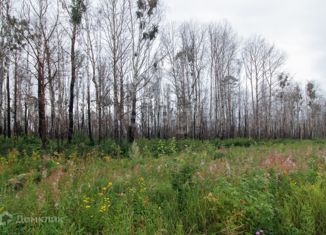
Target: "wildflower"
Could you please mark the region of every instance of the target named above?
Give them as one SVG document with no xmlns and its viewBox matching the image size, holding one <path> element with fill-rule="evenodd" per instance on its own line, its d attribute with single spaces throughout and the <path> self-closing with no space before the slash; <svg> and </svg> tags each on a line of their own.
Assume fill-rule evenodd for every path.
<svg viewBox="0 0 326 235">
<path fill-rule="evenodd" d="M 111 198 L 107 197 L 103 199 L 105 200 L 104 201 L 99 210 L 99 212 L 103 213 L 108 211 L 108 210 L 111 205 L 110 199 Z"/>
<path fill-rule="evenodd" d="M 104 187 L 103 186 L 102 191 L 106 191 L 107 189 L 107 187 Z"/>
<path fill-rule="evenodd" d="M 85 205 L 85 208 L 88 209 L 92 206 L 89 205 Z"/>
<path fill-rule="evenodd" d="M 102 205 L 100 208 L 99 212 L 103 213 L 108 211 L 108 209 L 110 205 Z"/>
<path fill-rule="evenodd" d="M 135 192 L 135 189 L 134 188 L 130 188 L 127 190 L 131 193 Z"/>
<path fill-rule="evenodd" d="M 256 232 L 255 235 L 263 235 L 264 233 L 264 231 L 262 230 L 260 230 Z"/>
<path fill-rule="evenodd" d="M 144 179 L 143 177 L 140 177 L 138 181 L 139 189 L 140 192 L 144 192 L 146 189 Z"/>
<path fill-rule="evenodd" d="M 107 186 L 108 188 L 112 187 L 113 183 L 111 182 L 109 182 Z"/>
<path fill-rule="evenodd" d="M 216 198 L 211 192 L 204 198 L 210 202 L 218 202 L 218 198 Z"/>
<path fill-rule="evenodd" d="M 87 204 L 90 202 L 90 198 L 89 197 L 85 197 L 83 201 L 86 205 Z"/>
<path fill-rule="evenodd" d="M 105 203 L 106 202 L 109 202 L 110 200 L 110 198 L 106 197 L 108 198 L 104 198 Z"/>
</svg>

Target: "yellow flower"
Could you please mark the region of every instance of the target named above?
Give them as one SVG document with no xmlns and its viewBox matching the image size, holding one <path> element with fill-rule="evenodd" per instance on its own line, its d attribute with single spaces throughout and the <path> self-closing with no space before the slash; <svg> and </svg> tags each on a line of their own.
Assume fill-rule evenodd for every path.
<svg viewBox="0 0 326 235">
<path fill-rule="evenodd" d="M 86 205 L 85 208 L 88 209 L 92 206 L 89 205 Z"/>
<path fill-rule="evenodd" d="M 102 158 L 104 159 L 104 161 L 108 162 L 112 159 L 111 158 L 110 156 L 106 156 Z"/>
<path fill-rule="evenodd" d="M 104 198 L 105 203 L 106 202 L 109 202 L 110 200 L 110 198 L 106 197 L 108 198 Z"/>
<path fill-rule="evenodd" d="M 102 205 L 99 211 L 103 213 L 107 211 L 107 209 L 108 209 L 106 205 Z"/>
<path fill-rule="evenodd" d="M 113 183 L 111 182 L 109 182 L 107 186 L 108 188 L 112 187 Z"/>
<path fill-rule="evenodd" d="M 103 213 L 108 211 L 108 210 L 111 205 L 109 201 L 109 198 L 106 198 L 105 201 L 106 202 L 102 205 L 101 206 L 99 212 Z"/>
<path fill-rule="evenodd" d="M 218 202 L 218 198 L 216 198 L 211 192 L 204 198 L 206 199 L 210 202 Z"/>
<path fill-rule="evenodd" d="M 87 204 L 90 202 L 90 198 L 89 197 L 85 197 L 83 200 L 84 203 Z"/>
</svg>

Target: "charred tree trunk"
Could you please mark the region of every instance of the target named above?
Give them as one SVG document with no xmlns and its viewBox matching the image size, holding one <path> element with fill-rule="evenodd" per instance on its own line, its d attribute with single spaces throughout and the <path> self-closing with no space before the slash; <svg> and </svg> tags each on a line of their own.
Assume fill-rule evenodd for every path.
<svg viewBox="0 0 326 235">
<path fill-rule="evenodd" d="M 89 138 L 92 144 L 94 142 L 92 134 L 91 116 L 91 109 L 90 105 L 91 107 L 90 94 L 90 85 L 88 82 L 87 91 L 87 105 L 88 121 L 88 130 Z"/>
<path fill-rule="evenodd" d="M 15 65 L 14 72 L 14 102 L 13 106 L 14 110 L 13 111 L 14 127 L 13 132 L 14 130 L 14 136 L 16 136 L 18 135 L 17 131 L 18 132 L 17 113 L 17 100 L 18 86 L 17 75 L 18 77 L 17 70 L 17 53 L 16 51 L 15 58 L 15 62 L 14 67 Z"/>
<path fill-rule="evenodd" d="M 55 137 L 55 94 L 53 81 L 51 81 L 49 85 L 50 85 L 50 95 L 51 111 L 51 127 L 50 131 L 51 135 L 51 138 Z"/>
<path fill-rule="evenodd" d="M 101 142 L 102 136 L 102 111 L 101 102 L 99 99 L 98 104 L 98 141 Z"/>
<path fill-rule="evenodd" d="M 27 137 L 28 133 L 28 115 L 27 117 L 28 111 L 28 106 L 26 101 L 24 104 L 24 132 Z"/>
<path fill-rule="evenodd" d="M 11 100 L 10 95 L 10 80 L 9 69 L 9 65 L 8 63 L 7 70 L 7 87 L 6 85 L 7 91 L 7 137 L 10 138 L 11 138 L 11 111 L 10 98 Z"/>
<path fill-rule="evenodd" d="M 119 139 L 121 140 L 124 136 L 123 130 L 124 124 L 124 88 L 123 79 L 123 75 L 121 75 L 120 78 L 120 96 L 119 113 Z"/>
<path fill-rule="evenodd" d="M 2 124 L 3 125 L 2 121 L 3 113 L 2 115 L 3 103 L 3 86 L 4 74 L 4 70 L 2 65 L 1 63 L 0 72 L 0 135 L 4 134 L 3 133 L 3 128 Z"/>
<path fill-rule="evenodd" d="M 74 100 L 74 90 L 76 78 L 76 74 L 75 47 L 77 30 L 77 26 L 75 25 L 73 25 L 73 29 L 71 41 L 71 75 L 70 92 L 69 109 L 68 107 L 69 117 L 68 137 L 68 142 L 71 143 L 73 135 L 74 120 L 73 120 Z"/>
<path fill-rule="evenodd" d="M 44 67 L 44 63 L 40 61 L 38 63 L 38 103 L 39 123 L 39 135 L 42 141 L 42 146 L 43 148 L 46 147 L 47 142 L 46 131 L 46 127 L 45 108 L 45 80 Z"/>
<path fill-rule="evenodd" d="M 116 66 L 117 62 L 115 60 L 114 62 L 113 70 L 113 74 L 114 82 L 113 80 L 114 96 L 114 137 L 117 139 L 119 139 L 119 108 L 118 91 L 118 81 L 117 70 Z"/>
</svg>

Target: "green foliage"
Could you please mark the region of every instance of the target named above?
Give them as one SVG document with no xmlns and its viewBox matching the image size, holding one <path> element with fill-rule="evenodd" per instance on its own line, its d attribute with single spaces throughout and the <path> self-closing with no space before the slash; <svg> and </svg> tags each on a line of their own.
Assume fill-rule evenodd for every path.
<svg viewBox="0 0 326 235">
<path fill-rule="evenodd" d="M 122 153 L 122 152 L 119 145 L 113 140 L 109 139 L 109 140 L 102 141 L 100 145 L 99 146 L 99 151 L 104 155 L 108 155 L 114 157 L 120 157 Z"/>
<path fill-rule="evenodd" d="M 57 224 L 45 223 L 25 224 L 19 225 L 12 223 L 6 227 L 0 226 L 0 234 L 252 234 L 261 229 L 267 234 L 326 234 L 326 164 L 324 156 L 326 149 L 326 143 L 321 141 L 269 141 L 235 140 L 201 141 L 168 139 L 170 140 L 140 140 L 130 145 L 123 142 L 117 143 L 111 140 L 104 140 L 99 144 L 92 146 L 85 137 L 79 136 L 79 140 L 70 145 L 66 144 L 62 151 L 56 152 L 54 147 L 42 153 L 39 147 L 41 143 L 35 138 L 4 140 L 0 145 L 5 146 L 0 157 L 0 213 L 5 210 L 14 215 L 22 214 L 26 216 L 59 216 L 64 222 Z M 289 172 L 281 164 L 290 159 L 296 167 Z"/>
<path fill-rule="evenodd" d="M 257 143 L 254 139 L 240 138 L 236 138 L 234 139 L 218 140 L 213 140 L 212 143 L 215 144 L 216 147 L 223 147 L 227 148 L 234 147 L 249 147 L 253 145 L 256 145 Z"/>
<path fill-rule="evenodd" d="M 33 151 L 40 151 L 41 147 L 41 143 L 40 139 L 32 136 L 28 137 L 21 137 L 9 139 L 2 136 L 0 138 L 0 155 L 6 156 L 11 150 L 15 149 L 21 154 L 31 155 Z"/>
<path fill-rule="evenodd" d="M 141 154 L 138 146 L 136 142 L 133 142 L 133 143 L 129 152 L 129 157 L 133 160 L 137 162 L 141 160 L 142 159 L 142 155 Z"/>
<path fill-rule="evenodd" d="M 217 151 L 216 150 L 213 154 L 213 158 L 214 160 L 223 158 L 224 156 L 225 158 L 225 153 Z"/>
<path fill-rule="evenodd" d="M 76 25 L 79 25 L 81 22 L 82 16 L 86 11 L 86 6 L 84 0 L 72 0 L 70 7 L 71 9 L 70 18 L 71 16 L 71 22 Z"/>
<path fill-rule="evenodd" d="M 138 144 L 142 152 L 146 155 L 157 157 L 164 155 L 169 155 L 174 154 L 178 152 L 177 142 L 178 141 L 174 138 L 166 140 L 165 139 L 145 140 L 145 139 L 137 141 Z"/>
<path fill-rule="evenodd" d="M 194 166 L 186 164 L 179 170 L 177 172 L 173 173 L 172 178 L 171 185 L 172 183 L 172 188 L 177 191 L 182 191 L 186 189 L 190 189 L 193 185 L 193 181 L 192 178 L 196 168 Z"/>
</svg>

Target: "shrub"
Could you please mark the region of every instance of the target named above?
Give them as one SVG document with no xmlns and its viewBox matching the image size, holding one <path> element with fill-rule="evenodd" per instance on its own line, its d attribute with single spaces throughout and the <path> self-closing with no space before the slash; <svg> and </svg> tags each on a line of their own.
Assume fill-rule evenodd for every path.
<svg viewBox="0 0 326 235">
<path fill-rule="evenodd" d="M 99 151 L 105 155 L 109 155 L 113 157 L 120 157 L 122 156 L 122 152 L 119 145 L 113 140 L 109 139 L 109 140 L 102 141 L 100 145 L 99 146 Z"/>
<path fill-rule="evenodd" d="M 131 150 L 130 148 L 129 155 L 130 159 L 131 159 L 136 162 L 140 161 L 142 158 L 139 147 L 138 146 L 137 142 L 133 142 L 132 146 L 131 144 Z"/>
</svg>

